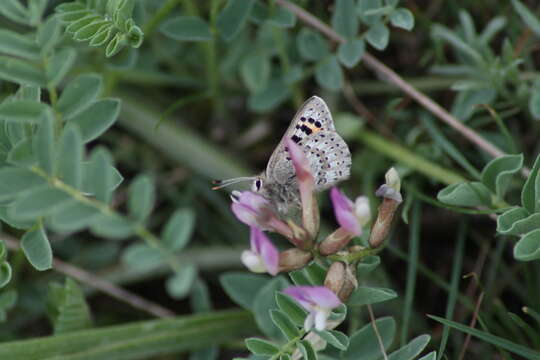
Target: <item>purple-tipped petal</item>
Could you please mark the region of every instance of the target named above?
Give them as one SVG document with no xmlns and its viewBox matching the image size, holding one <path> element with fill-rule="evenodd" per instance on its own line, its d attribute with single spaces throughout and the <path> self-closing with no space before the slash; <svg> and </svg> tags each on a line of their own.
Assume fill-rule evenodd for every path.
<svg viewBox="0 0 540 360">
<path fill-rule="evenodd" d="M 311 180 L 313 183 L 313 177 L 311 173 L 311 169 L 309 161 L 304 153 L 300 147 L 295 142 L 288 138 L 286 141 L 287 148 L 292 161 L 293 165 L 295 169 L 296 176 L 300 184 L 302 181 Z"/>
<path fill-rule="evenodd" d="M 279 259 L 279 252 L 268 237 L 258 228 L 253 226 L 250 229 L 250 233 L 251 253 L 255 254 L 260 260 L 265 270 L 272 275 L 276 275 L 278 273 Z M 246 255 L 246 260 L 250 261 L 250 258 Z M 244 262 L 248 268 L 250 267 Z"/>
<path fill-rule="evenodd" d="M 270 204 L 263 196 L 248 191 L 244 191 L 236 195 L 237 197 L 231 205 L 231 208 L 236 217 L 242 222 L 250 226 L 257 226 L 262 228 L 266 228 L 264 221 L 268 216 L 267 215 Z"/>
<path fill-rule="evenodd" d="M 257 248 L 258 253 L 261 257 L 266 267 L 268 272 L 272 275 L 276 275 L 278 273 L 279 261 L 279 252 L 278 250 L 271 241 L 260 229 L 252 227 L 251 229 L 252 233 L 252 237 L 254 237 Z"/>
<path fill-rule="evenodd" d="M 327 288 L 323 286 L 291 286 L 282 291 L 290 296 L 298 302 L 309 311 L 313 309 L 320 308 L 332 309 L 342 304 L 337 295 Z"/>
<path fill-rule="evenodd" d="M 360 236 L 362 232 L 361 226 L 354 212 L 354 203 L 348 198 L 338 189 L 334 186 L 331 190 L 330 194 L 336 218 L 340 226 L 356 236 Z"/>
</svg>

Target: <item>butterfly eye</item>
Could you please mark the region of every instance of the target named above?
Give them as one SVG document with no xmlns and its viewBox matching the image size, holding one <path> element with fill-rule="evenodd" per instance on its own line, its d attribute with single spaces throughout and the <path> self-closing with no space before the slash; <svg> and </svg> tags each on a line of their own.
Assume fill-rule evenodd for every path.
<svg viewBox="0 0 540 360">
<path fill-rule="evenodd" d="M 262 185 L 262 184 L 261 180 L 256 180 L 256 185 L 257 191 L 259 191 Z"/>
</svg>

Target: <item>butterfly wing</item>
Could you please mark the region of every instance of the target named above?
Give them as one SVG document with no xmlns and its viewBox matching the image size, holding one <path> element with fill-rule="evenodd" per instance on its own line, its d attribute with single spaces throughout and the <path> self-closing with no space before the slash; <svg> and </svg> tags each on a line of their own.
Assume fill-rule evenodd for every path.
<svg viewBox="0 0 540 360">
<path fill-rule="evenodd" d="M 284 184 L 291 175 L 295 175 L 291 165 L 287 163 L 288 154 L 285 148 L 285 140 L 288 138 L 299 144 L 305 139 L 313 135 L 323 131 L 336 132 L 331 114 L 324 100 L 316 96 L 312 96 L 302 105 L 293 118 L 290 125 L 269 159 L 265 173 L 267 180 L 273 181 Z"/>
<path fill-rule="evenodd" d="M 310 135 L 304 139 L 299 143 L 310 163 L 311 170 L 315 180 L 315 186 L 317 191 L 322 191 L 349 177 L 351 165 L 351 155 L 347 145 L 337 132 L 333 131 L 321 131 Z"/>
</svg>

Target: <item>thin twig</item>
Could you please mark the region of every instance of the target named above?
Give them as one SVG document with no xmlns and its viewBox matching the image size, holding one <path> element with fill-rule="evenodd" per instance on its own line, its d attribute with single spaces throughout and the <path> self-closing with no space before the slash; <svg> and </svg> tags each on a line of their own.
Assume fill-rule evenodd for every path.
<svg viewBox="0 0 540 360">
<path fill-rule="evenodd" d="M 53 257 L 53 269 L 58 272 L 71 277 L 89 286 L 97 289 L 120 301 L 128 304 L 136 308 L 161 318 L 168 317 L 173 317 L 176 315 L 170 310 L 165 308 L 160 305 L 143 298 L 126 290 L 100 278 L 85 270 Z M 20 246 L 16 240 L 7 236 L 6 234 L 2 234 L 2 238 L 6 243 L 9 249 L 14 250 L 18 250 Z"/>
<path fill-rule="evenodd" d="M 370 318 L 374 332 L 377 338 L 380 349 L 383 356 L 384 360 L 388 360 L 388 356 L 387 356 L 384 344 L 377 327 L 374 316 L 373 311 L 371 304 L 368 304 L 367 306 Z"/>
<path fill-rule="evenodd" d="M 472 129 L 465 125 L 426 95 L 416 89 L 407 82 L 391 69 L 382 63 L 370 54 L 366 52 L 363 56 L 364 64 L 375 72 L 386 81 L 396 86 L 409 96 L 414 99 L 437 117 L 455 129 L 470 141 L 494 157 L 500 157 L 505 153 L 484 139 Z M 276 3 L 286 8 L 295 14 L 300 20 L 316 29 L 332 40 L 339 43 L 346 42 L 346 39 L 342 37 L 327 25 L 311 14 L 302 8 L 285 0 L 276 0 Z"/>
<path fill-rule="evenodd" d="M 484 292 L 481 292 L 476 302 L 475 308 L 473 314 L 470 324 L 469 323 L 470 328 L 474 328 L 477 320 L 480 307 L 483 300 L 484 294 Z M 464 358 L 467 348 L 470 342 L 471 336 L 471 334 L 467 334 L 462 348 L 458 359 L 461 360 Z"/>
</svg>

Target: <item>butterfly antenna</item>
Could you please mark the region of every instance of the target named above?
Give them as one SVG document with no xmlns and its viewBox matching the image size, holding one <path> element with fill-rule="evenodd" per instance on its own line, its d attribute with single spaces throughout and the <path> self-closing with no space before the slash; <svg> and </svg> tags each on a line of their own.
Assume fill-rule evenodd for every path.
<svg viewBox="0 0 540 360">
<path fill-rule="evenodd" d="M 230 185 L 241 182 L 246 181 L 251 181 L 255 179 L 255 177 L 239 177 L 237 178 L 228 179 L 222 180 L 214 180 L 213 179 L 212 184 L 217 185 L 212 187 L 212 190 L 217 190 Z"/>
</svg>

